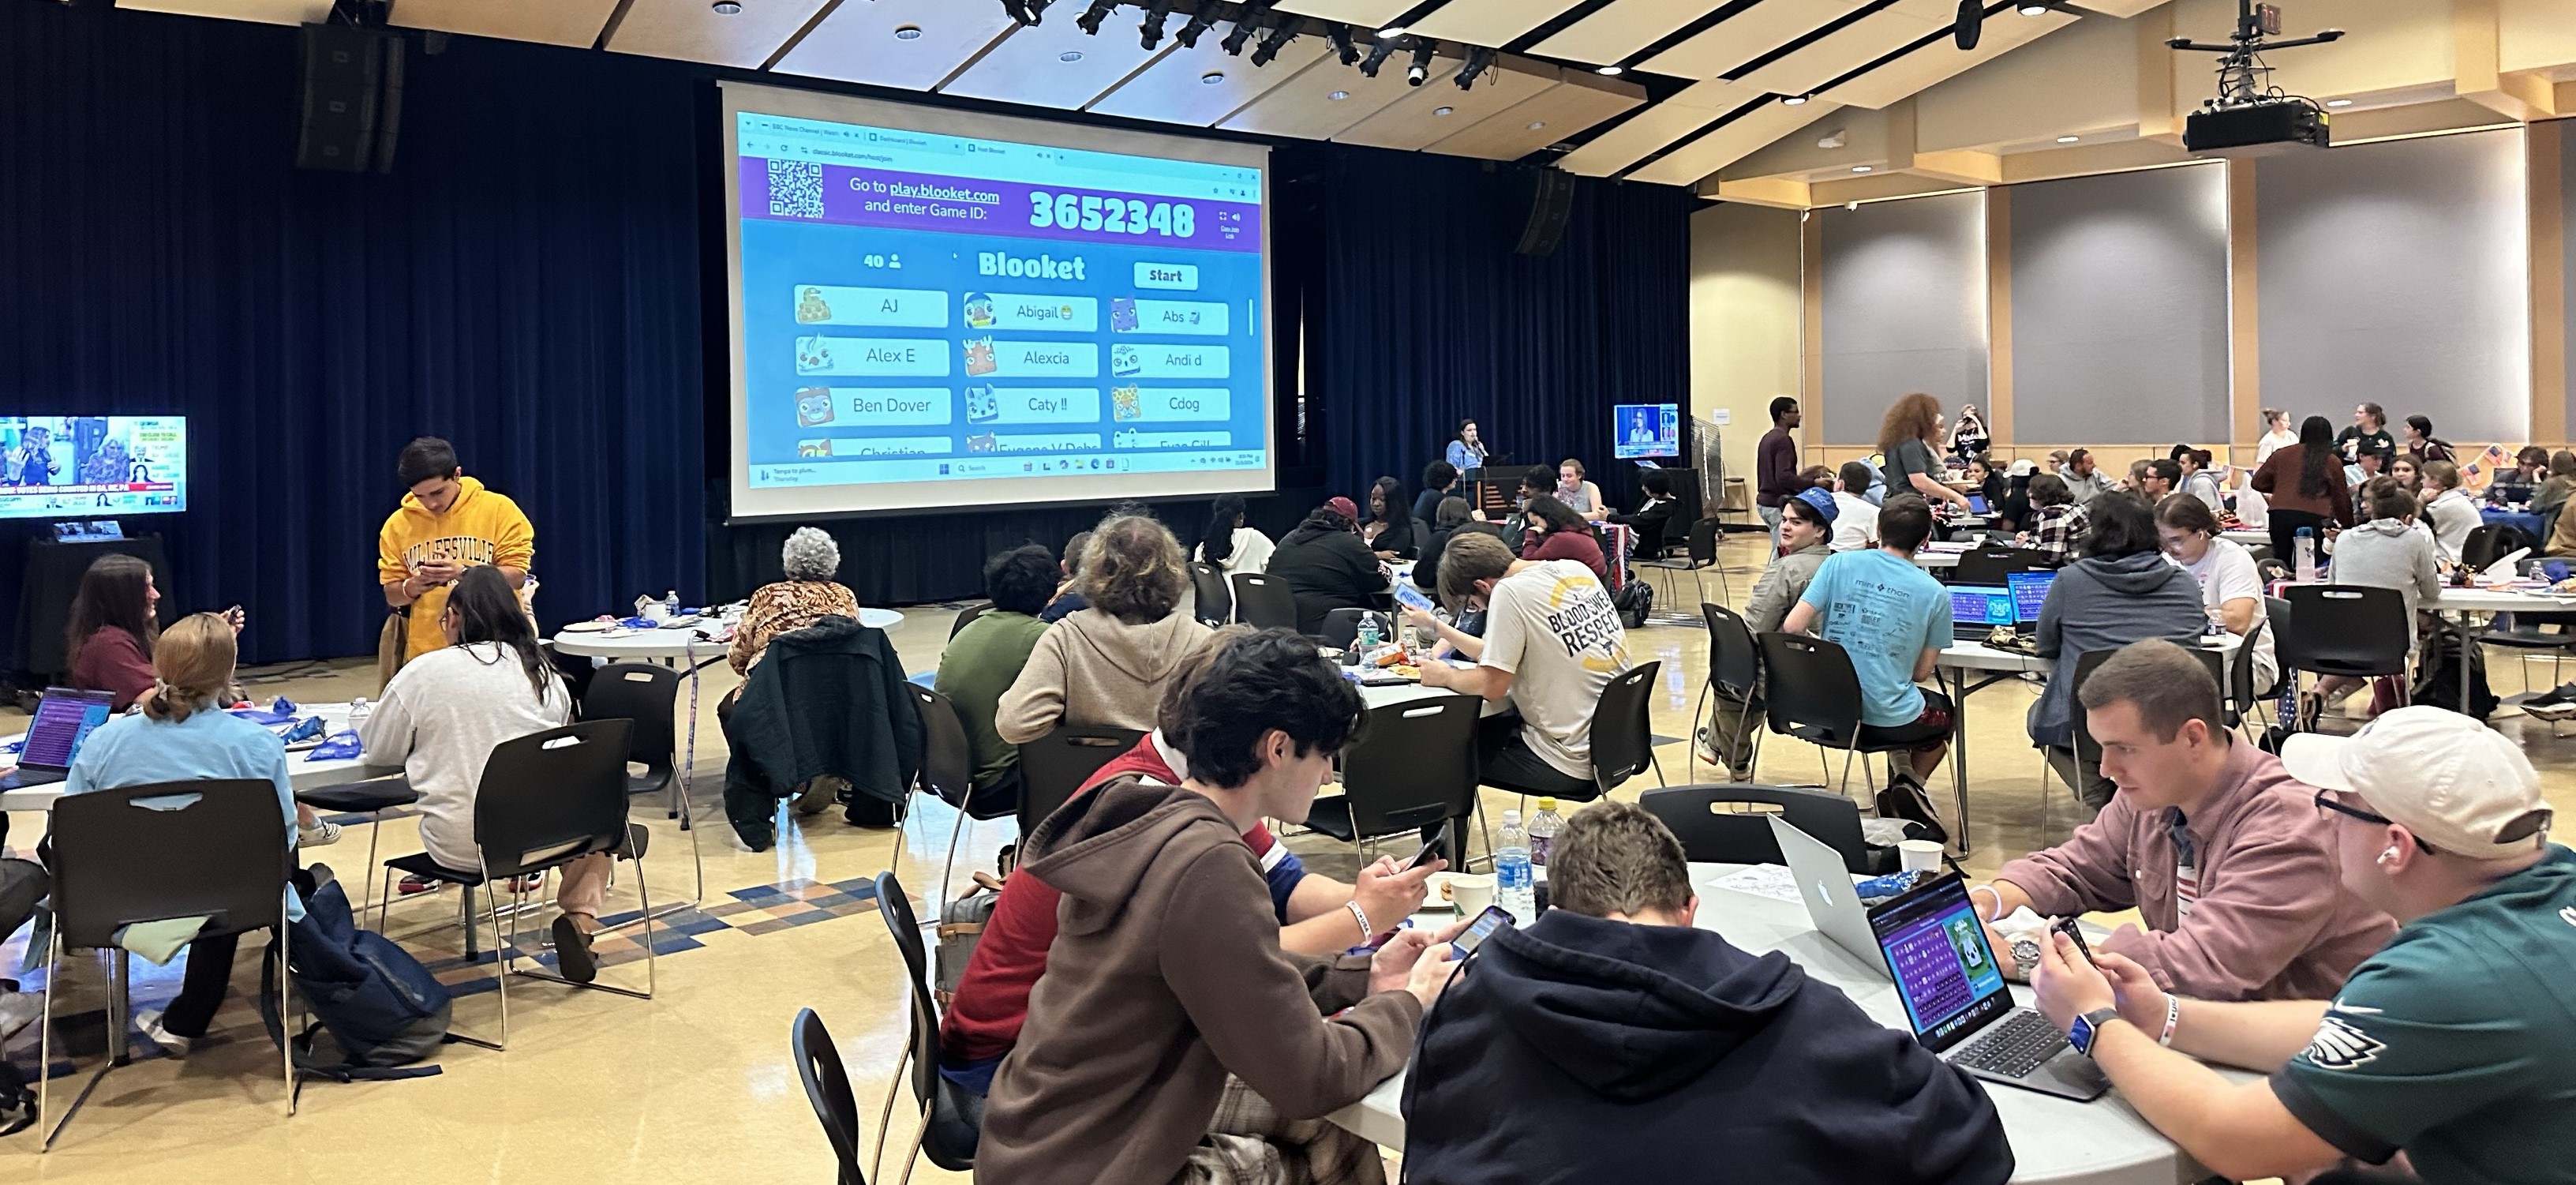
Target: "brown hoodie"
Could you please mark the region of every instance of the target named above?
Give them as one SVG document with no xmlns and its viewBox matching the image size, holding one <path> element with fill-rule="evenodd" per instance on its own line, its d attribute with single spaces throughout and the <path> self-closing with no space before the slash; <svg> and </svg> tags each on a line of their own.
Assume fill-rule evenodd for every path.
<svg viewBox="0 0 2576 1185">
<path fill-rule="evenodd" d="M 1151 731 L 1164 684 L 1214 641 L 1215 631 L 1179 609 L 1156 622 L 1134 625 L 1098 608 L 1085 608 L 1047 627 L 1016 680 L 997 702 L 994 727 L 1002 740 L 1015 745 L 1035 740 L 1060 724 Z"/>
<path fill-rule="evenodd" d="M 1060 925 L 1017 1045 L 998 1069 L 989 1097 L 976 1164 L 977 1180 L 1000 1185 L 1154 1185 L 1176 1178 L 1204 1133 L 1231 1072 L 1290 1119 L 1317 1118 L 1352 1103 L 1405 1064 L 1422 1013 L 1409 991 L 1367 993 L 1368 958 L 1324 960 L 1284 953 L 1263 876 L 1238 827 L 1210 799 L 1183 788 L 1154 785 L 1133 774 L 1109 782 L 1052 814 L 1024 841 L 1021 871 L 1061 890 Z"/>
</svg>

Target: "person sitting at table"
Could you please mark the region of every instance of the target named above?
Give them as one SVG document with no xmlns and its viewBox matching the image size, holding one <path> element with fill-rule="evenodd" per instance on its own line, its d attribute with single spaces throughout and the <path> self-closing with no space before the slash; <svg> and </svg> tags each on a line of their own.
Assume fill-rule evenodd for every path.
<svg viewBox="0 0 2576 1185">
<path fill-rule="evenodd" d="M 2001 515 L 2005 495 L 2009 488 L 2008 478 L 1993 468 L 1983 454 L 1968 459 L 1965 466 L 1965 480 L 1971 488 L 1970 492 L 1983 499 L 1987 508 L 1987 515 L 1997 517 Z"/>
<path fill-rule="evenodd" d="M 966 736 L 972 765 L 970 813 L 987 817 L 1007 811 L 1021 796 L 1021 780 L 1017 746 L 1001 738 L 995 724 L 1000 698 L 1016 683 L 1048 626 L 1035 616 L 1045 605 L 1057 572 L 1056 560 L 1043 546 L 1030 544 L 993 555 L 983 567 L 984 588 L 992 606 L 949 639 L 938 663 L 933 689 L 950 700 Z"/>
<path fill-rule="evenodd" d="M 2496 505 L 2523 505 L 2533 502 L 2540 483 L 2550 475 L 2550 452 L 2537 446 L 2526 446 L 2515 455 L 2515 468 L 2495 474 L 2486 492 L 2487 502 Z M 2576 456 L 2571 456 L 2571 461 L 2576 463 Z"/>
<path fill-rule="evenodd" d="M 1553 496 L 1543 495 L 1531 499 L 1525 508 L 1529 531 L 1519 552 L 1520 558 L 1533 561 L 1570 560 L 1581 562 L 1603 581 L 1609 580 L 1609 567 L 1592 525 L 1573 509 Z"/>
<path fill-rule="evenodd" d="M 1674 476 L 1670 471 L 1658 469 L 1644 472 L 1639 477 L 1641 498 L 1638 510 L 1633 513 L 1613 513 L 1607 516 L 1608 523 L 1629 526 L 1632 533 L 1631 552 L 1650 558 L 1660 553 L 1663 547 L 1684 541 L 1673 536 L 1670 521 L 1679 502 L 1673 491 Z"/>
<path fill-rule="evenodd" d="M 2088 449 L 2076 448 L 2068 454 L 2066 465 L 2059 475 L 2066 485 L 2070 495 L 2077 505 L 2084 505 L 2111 488 L 2111 483 L 2098 469 L 2095 459 Z"/>
<path fill-rule="evenodd" d="M 1923 786 L 1946 754 L 1954 707 L 1945 694 L 1920 688 L 1917 681 L 1931 676 L 1940 652 L 1954 642 L 1950 599 L 1946 587 L 1914 563 L 1914 555 L 1931 533 L 1931 509 L 1922 499 L 1899 493 L 1892 495 L 1878 516 L 1878 549 L 1834 554 L 1820 567 L 1782 625 L 1786 633 L 1813 633 L 1842 647 L 1848 654 L 1861 690 L 1862 712 L 1859 741 L 1868 747 L 1905 746 L 1909 761 L 1895 767 L 1892 776 Z"/>
<path fill-rule="evenodd" d="M 2305 733 L 2290 737 L 2282 760 L 2289 774 L 2317 788 L 2313 810 L 2330 823 L 2329 850 L 2346 889 L 2398 921 L 2396 936 L 2355 970 L 2336 994 L 2302 1001 L 2219 1002 L 2185 998 L 2118 953 L 2087 961 L 2061 936 L 2045 948 L 2033 986 L 2038 1008 L 2063 1030 L 2086 1022 L 2084 1047 L 2136 1113 L 2201 1165 L 2231 1181 L 2279 1176 L 2318 1185 L 2413 1182 L 2435 1185 L 2540 1185 L 2565 1182 L 2576 1159 L 2576 1125 L 2567 1121 L 2576 1082 L 2576 943 L 2567 938 L 2576 910 L 2576 852 L 2547 840 L 2552 813 L 2533 767 L 2514 742 L 2469 716 L 2427 705 L 2400 708 L 2348 738 Z M 2267 1080 L 2231 1082 L 2195 1058 L 2268 1073 Z M 2333 1168 L 2343 1158 L 2384 1165 L 2404 1153 L 2402 1172 Z"/>
<path fill-rule="evenodd" d="M 2203 502 L 2214 514 L 2224 509 L 2225 505 L 2218 477 L 2209 471 L 2213 458 L 2211 451 L 2199 449 L 2181 449 L 2173 458 L 2181 470 L 2181 480 L 2176 489 Z"/>
<path fill-rule="evenodd" d="M 2266 497 L 2273 556 L 2286 564 L 2295 563 L 2294 537 L 2303 528 L 2314 538 L 2318 562 L 2324 561 L 2322 547 L 2329 523 L 2346 528 L 2356 523 L 2343 468 L 2335 458 L 2331 425 L 2323 416 L 2310 416 L 2302 421 L 2297 443 L 2281 447 L 2259 466 L 2249 484 Z"/>
<path fill-rule="evenodd" d="M 1880 508 L 1861 495 L 1878 470 L 1867 462 L 1855 460 L 1842 465 L 1831 489 L 1835 512 L 1831 519 L 1834 529 L 1829 550 L 1836 552 L 1867 550 L 1876 546 L 1876 527 Z"/>
<path fill-rule="evenodd" d="M 1444 461 L 1435 461 L 1427 464 L 1422 474 L 1422 490 L 1416 495 L 1412 508 L 1414 520 L 1425 523 L 1432 522 L 1436 517 L 1439 501 L 1455 494 L 1460 478 L 1458 470 Z"/>
<path fill-rule="evenodd" d="M 408 783 L 418 792 L 422 849 L 441 867 L 471 873 L 484 867 L 475 834 L 475 810 L 483 773 L 494 749 L 504 742 L 561 726 L 572 720 L 573 701 L 538 644 L 533 625 L 498 571 L 477 567 L 460 578 L 442 607 L 440 624 L 449 646 L 404 665 L 359 731 L 363 749 L 373 763 L 403 765 Z M 594 852 L 562 867 L 555 895 L 560 914 L 552 926 L 559 968 L 567 980 L 591 982 L 597 967 L 589 945 L 609 883 L 610 856 Z M 438 882 L 406 877 L 399 890 L 406 894 L 431 891 Z"/>
<path fill-rule="evenodd" d="M 2075 501 L 2064 480 L 2054 475 L 2041 474 L 2033 477 L 2027 490 L 2033 513 L 2029 526 L 2019 537 L 2020 545 L 2040 552 L 2052 562 L 2061 565 L 2072 560 L 2089 528 L 2086 506 Z"/>
<path fill-rule="evenodd" d="M 2417 611 L 2422 598 L 2438 595 L 2441 586 L 2437 560 L 2439 549 L 2432 534 L 2415 521 L 2419 511 L 2415 498 L 2384 476 L 2363 490 L 2369 520 L 2329 541 L 2332 561 L 2325 574 L 2327 584 L 2395 589 L 2403 598 L 2410 653 L 2420 631 Z M 2300 695 L 2300 728 L 2313 729 L 2316 716 L 2358 688 L 2363 680 L 2352 676 L 2328 675 Z"/>
<path fill-rule="evenodd" d="M 978 1113 L 1001 1060 L 1016 1044 L 1028 1013 L 1029 994 L 1046 969 L 1048 952 L 1057 934 L 1060 893 L 1048 883 L 1016 869 L 1008 875 L 941 1022 L 940 1070 L 944 1077 L 968 1091 Z M 1437 856 L 1411 868 L 1399 868 L 1390 856 L 1360 868 L 1355 886 L 1311 871 L 1258 820 L 1241 834 L 1262 872 L 1278 924 L 1280 949 L 1295 954 L 1330 957 L 1382 933 L 1385 920 L 1406 917 L 1421 903 L 1427 877 L 1449 865 Z M 1122 777 L 1137 776 L 1150 785 L 1182 786 L 1188 764 L 1163 730 L 1175 724 L 1193 668 L 1168 684 L 1157 712 L 1158 727 L 1084 780 L 1068 801 Z M 1203 650 L 1200 666 L 1214 654 Z"/>
<path fill-rule="evenodd" d="M 1061 555 L 1060 566 L 1061 576 L 1056 593 L 1039 615 L 1041 621 L 1050 625 L 1087 607 L 1088 601 L 1081 590 L 1080 570 L 1094 533 L 1087 530 L 1074 533 L 1068 541 Z"/>
<path fill-rule="evenodd" d="M 835 580 L 840 556 L 836 541 L 826 532 L 814 527 L 800 527 L 790 534 L 782 546 L 782 580 L 763 585 L 753 593 L 727 652 L 728 663 L 737 674 L 747 675 L 777 635 L 812 626 L 824 616 L 858 617 L 859 607 L 853 592 Z"/>
<path fill-rule="evenodd" d="M 2576 452 L 2562 449 L 2552 452 L 2549 456 L 2547 475 L 2531 496 L 2530 507 L 2533 513 L 2545 516 L 2564 507 L 2571 495 L 2576 495 Z"/>
<path fill-rule="evenodd" d="M 1448 542 L 1462 532 L 1484 534 L 1500 540 L 1501 528 L 1493 524 L 1473 521 L 1468 503 L 1462 498 L 1450 497 L 1442 500 L 1436 511 L 1436 521 L 1419 559 L 1411 569 L 1411 579 L 1416 587 L 1428 592 L 1436 591 L 1439 560 Z"/>
<path fill-rule="evenodd" d="M 1104 520 L 1092 535 L 1080 568 L 1079 589 L 1088 605 L 1042 633 L 1016 677 L 996 701 L 994 727 L 1001 741 L 1018 746 L 1038 739 L 1059 725 L 1147 730 L 1154 727 L 1155 711 L 1165 685 L 1216 640 L 1214 630 L 1179 609 L 1190 584 L 1177 543 L 1159 521 L 1143 515 L 1121 515 Z M 1359 547 L 1357 536 L 1341 531 L 1352 547 Z M 1274 561 L 1291 553 L 1284 541 Z"/>
<path fill-rule="evenodd" d="M 220 699 L 234 680 L 237 651 L 232 624 L 220 615 L 198 612 L 175 623 L 159 637 L 153 657 L 157 685 L 137 700 L 139 710 L 102 723 L 81 745 L 60 788 L 65 795 L 169 782 L 242 779 L 274 784 L 290 849 L 297 847 L 297 812 L 284 745 L 269 729 L 221 710 Z M 138 1030 L 174 1056 L 184 1056 L 207 1029 L 228 987 L 239 936 L 227 935 L 191 941 L 180 993 L 164 1009 L 143 1011 L 135 1017 Z M 290 921 L 304 916 L 298 900 L 289 909 Z M 122 1031 L 121 1018 L 111 1026 L 121 1037 Z"/>
<path fill-rule="evenodd" d="M 1248 508 L 1245 498 L 1237 494 L 1225 494 L 1215 498 L 1210 523 L 1193 554 L 1194 561 L 1212 564 L 1229 577 L 1235 573 L 1264 573 L 1275 546 L 1268 536 L 1246 524 Z"/>
<path fill-rule="evenodd" d="M 1983 457 L 1992 440 L 1974 404 L 1962 404 L 1957 418 L 1948 435 L 1946 455 L 1958 458 L 1963 462 Z"/>
<path fill-rule="evenodd" d="M 1391 476 L 1378 479 L 1369 492 L 1370 519 L 1362 528 L 1362 539 L 1380 561 L 1414 560 L 1418 558 L 1421 540 L 1425 527 L 1413 515 L 1400 482 Z"/>
<path fill-rule="evenodd" d="M 1479 425 L 1475 419 L 1464 419 L 1459 424 L 1456 436 L 1447 446 L 1444 460 L 1462 475 L 1485 467 L 1489 452 L 1479 435 Z"/>
<path fill-rule="evenodd" d="M 1419 610 L 1406 611 L 1413 625 L 1435 629 L 1442 640 L 1478 665 L 1462 669 L 1441 661 L 1422 665 L 1422 685 L 1481 697 L 1487 704 L 1511 703 L 1514 710 L 1482 717 L 1476 738 L 1485 782 L 1580 801 L 1599 796 L 1591 764 L 1591 726 L 1604 687 L 1631 666 L 1625 633 L 1608 590 L 1593 570 L 1575 560 L 1513 557 L 1498 541 L 1462 533 L 1451 540 L 1442 558 L 1439 595 L 1452 612 L 1485 611 L 1484 636 L 1475 638 Z"/>
<path fill-rule="evenodd" d="M 2177 491 L 2184 476 L 2184 469 L 2180 463 L 2170 458 L 2155 458 L 2139 462 L 2132 468 L 2133 490 L 2148 507 L 2152 507 Z"/>
<path fill-rule="evenodd" d="M 1679 839 L 1645 807 L 1610 799 L 1571 814 L 1554 840 L 1548 865 L 1551 908 L 1530 924 L 1497 930 L 1426 1019 L 1404 1093 L 1406 1178 L 1421 1184 L 1668 1180 L 1680 1167 L 1724 1159 L 1694 1179 L 1900 1183 L 2004 1183 L 2016 1162 L 1988 1091 L 1905 1034 L 1870 1017 L 1845 992 L 1814 979 L 1782 951 L 1756 955 L 1695 924 L 1702 910 Z"/>
<path fill-rule="evenodd" d="M 1271 560 L 1268 573 L 1286 583 L 1291 593 L 1300 633 L 1320 634 L 1325 619 L 1334 608 L 1376 608 L 1390 585 L 1378 558 L 1354 530 L 1350 518 L 1329 503 L 1311 512 L 1298 526 L 1283 536 Z"/>
<path fill-rule="evenodd" d="M 380 669 L 390 678 L 391 668 L 447 645 L 438 621 L 447 590 L 469 566 L 498 566 L 514 590 L 524 584 L 533 561 L 533 527 L 523 511 L 508 497 L 463 474 L 454 449 L 446 440 L 423 436 L 408 443 L 398 456 L 398 477 L 408 490 L 395 512 L 386 519 L 379 532 L 379 578 L 385 601 L 403 620 L 400 643 L 380 646 Z"/>
<path fill-rule="evenodd" d="M 2442 559 L 2459 563 L 2467 538 L 2483 521 L 2476 503 L 2461 486 L 2461 477 L 2457 465 L 2449 461 L 2431 460 L 2423 463 L 2422 490 L 2425 517 L 2436 538 Z"/>
<path fill-rule="evenodd" d="M 1835 496 L 1810 488 L 1784 502 L 1779 551 L 1762 570 L 1743 615 L 1746 627 L 1755 634 L 1778 632 L 1828 556 L 1839 511 Z M 1764 703 L 1758 693 L 1741 697 L 1730 689 L 1711 684 L 1711 716 L 1695 731 L 1699 758 L 1729 771 L 1732 781 L 1753 781 L 1752 750 Z"/>
<path fill-rule="evenodd" d="M 1940 437 L 1942 418 L 1939 402 L 1931 395 L 1918 392 L 1905 395 L 1894 402 L 1883 418 L 1876 446 L 1884 459 L 1881 467 L 1891 499 L 1910 492 L 1930 502 L 1946 502 L 1965 511 L 1966 497 L 1943 482 L 1935 450 Z"/>
<path fill-rule="evenodd" d="M 1587 520 L 1600 521 L 1608 516 L 1610 508 L 1598 485 L 1586 478 L 1584 465 L 1577 459 L 1567 458 L 1558 465 L 1558 480 L 1551 493 Z"/>
<path fill-rule="evenodd" d="M 2199 499 L 2176 494 L 2157 507 L 2156 520 L 2161 546 L 2201 587 L 2205 613 L 2228 632 L 2248 641 L 2253 690 L 2273 686 L 2279 674 L 2274 640 L 2268 627 L 2263 577 L 2255 560 L 2244 546 L 2222 537 L 2218 520 Z"/>
<path fill-rule="evenodd" d="M 2026 714 L 2028 736 L 2087 806 L 2098 808 L 2110 798 L 2113 787 L 2102 780 L 2091 754 L 2079 765 L 2073 750 L 2074 671 L 2083 654 L 2114 649 L 2148 638 L 2197 638 L 2209 624 L 2200 587 L 2191 575 L 2167 560 L 2160 547 L 2153 508 L 2135 497 L 2104 497 L 2086 506 L 2089 525 L 2082 557 L 2060 570 L 2044 601 L 2035 633 L 2035 653 L 2055 662 L 2045 688 Z"/>
<path fill-rule="evenodd" d="M 1361 694 L 1305 637 L 1278 630 L 1231 637 L 1181 692 L 1164 734 L 1188 766 L 1178 787 L 1131 773 L 1066 803 L 1022 841 L 1019 871 L 1060 890 L 1059 925 L 1014 1048 L 993 1077 L 976 1156 L 977 1177 L 996 1181 L 1117 1183 L 1383 1181 L 1377 1146 L 1319 1117 L 1356 1102 L 1408 1061 L 1422 1015 L 1452 978 L 1447 942 L 1460 927 L 1394 929 L 1381 949 L 1322 960 L 1285 953 L 1270 890 L 1242 834 L 1265 818 L 1303 822 L 1338 753 L 1365 720 Z"/>
<path fill-rule="evenodd" d="M 2453 445 L 2432 435 L 2433 423 L 2426 415 L 2416 414 L 2404 418 L 2405 439 L 2400 443 L 2403 450 L 2420 464 L 2434 461 L 2457 462 L 2456 450 Z"/>
<path fill-rule="evenodd" d="M 1551 495 L 1555 487 L 1556 470 L 1543 465 L 1535 465 L 1523 472 L 1513 508 L 1502 520 L 1502 536 L 1508 548 L 1517 554 L 1530 526 L 1527 514 L 1527 503 L 1535 497 Z M 1480 509 L 1476 513 L 1477 521 L 1488 521 Z"/>
<path fill-rule="evenodd" d="M 2388 474 L 2399 486 L 2422 501 L 2425 495 L 2422 489 L 2420 468 L 2413 458 L 2405 454 L 2398 454 L 2389 463 Z"/>
<path fill-rule="evenodd" d="M 2171 641 L 2151 640 L 2127 644 L 2092 674 L 2078 694 L 2116 794 L 2064 843 L 2011 861 L 1970 895 L 1980 917 L 1990 922 L 2025 906 L 2050 919 L 2135 908 L 2144 926 L 2125 925 L 2095 947 L 2134 960 L 2165 989 L 2206 1000 L 2297 999 L 2329 996 L 2394 930 L 2388 916 L 2340 888 L 2332 858 L 2332 829 L 2312 807 L 2313 788 L 2294 781 L 2274 756 L 2236 738 L 2226 725 L 2219 689 L 2202 660 Z M 2024 977 L 2037 953 L 1994 937 L 1998 953 L 2010 952 Z"/>
<path fill-rule="evenodd" d="M 2358 446 L 2361 450 L 2352 463 L 2345 468 L 2345 476 L 2357 514 L 2365 507 L 2362 491 L 2373 480 L 2387 475 L 2394 456 L 2393 450 L 2383 450 L 2365 441 Z"/>
</svg>

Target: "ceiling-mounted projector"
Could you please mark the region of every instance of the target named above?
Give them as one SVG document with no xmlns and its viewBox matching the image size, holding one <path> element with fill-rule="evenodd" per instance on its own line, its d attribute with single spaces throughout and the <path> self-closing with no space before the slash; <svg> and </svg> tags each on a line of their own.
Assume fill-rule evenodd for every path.
<svg viewBox="0 0 2576 1185">
<path fill-rule="evenodd" d="M 2183 37 L 2167 41 L 2170 49 L 2218 53 L 2219 93 L 2186 119 L 2184 147 L 2193 154 L 2224 156 L 2259 155 L 2304 146 L 2321 148 L 2331 146 L 2330 117 L 2323 107 L 2310 99 L 2285 93 L 2269 85 L 2270 68 L 2260 60 L 2262 51 L 2331 43 L 2345 36 L 2341 29 L 2329 29 L 2311 37 L 2285 41 L 2267 41 L 2281 31 L 2281 12 L 2277 5 L 2238 0 L 2239 20 L 2228 44 L 2197 43 Z"/>
</svg>

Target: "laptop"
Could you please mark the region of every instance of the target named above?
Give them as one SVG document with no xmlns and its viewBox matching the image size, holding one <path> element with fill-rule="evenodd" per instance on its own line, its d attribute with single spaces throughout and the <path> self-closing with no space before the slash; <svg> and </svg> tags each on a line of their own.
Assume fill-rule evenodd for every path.
<svg viewBox="0 0 2576 1185">
<path fill-rule="evenodd" d="M 2058 575 L 2057 569 L 2009 573 L 2006 578 L 2013 605 L 2016 628 L 2026 633 L 2034 630 L 2048 595 Z"/>
<path fill-rule="evenodd" d="M 1917 1040 L 1936 1055 L 1976 1077 L 2078 1101 L 2097 1099 L 2110 1087 L 2093 1061 L 2075 1052 L 2062 1033 L 2039 1012 L 2013 1004 L 2006 980 L 1959 874 L 1947 873 L 1870 912 L 1869 920 Z"/>
<path fill-rule="evenodd" d="M 1865 908 L 1859 899 L 1841 853 L 1787 822 L 1777 813 L 1766 818 L 1817 930 L 1872 970 L 1884 974 L 1888 968 Z"/>
<path fill-rule="evenodd" d="M 71 762 L 88 735 L 112 716 L 113 697 L 110 692 L 51 687 L 45 690 L 24 739 L 16 773 L 0 779 L 0 790 L 19 789 L 64 781 Z"/>
<path fill-rule="evenodd" d="M 2017 626 L 2018 620 L 2013 591 L 2008 587 L 1953 585 L 1949 587 L 1954 629 L 2006 627 Z"/>
</svg>

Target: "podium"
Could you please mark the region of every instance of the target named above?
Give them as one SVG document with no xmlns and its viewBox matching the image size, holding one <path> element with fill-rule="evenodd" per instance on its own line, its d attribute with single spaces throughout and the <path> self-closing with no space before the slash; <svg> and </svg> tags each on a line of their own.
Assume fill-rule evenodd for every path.
<svg viewBox="0 0 2576 1185">
<path fill-rule="evenodd" d="M 1510 512 L 1514 507 L 1520 480 L 1525 467 L 1489 466 L 1469 470 L 1462 474 L 1462 481 L 1467 488 L 1472 509 L 1494 516 Z M 1494 472 L 1498 467 L 1503 471 L 1498 474 Z"/>
</svg>

